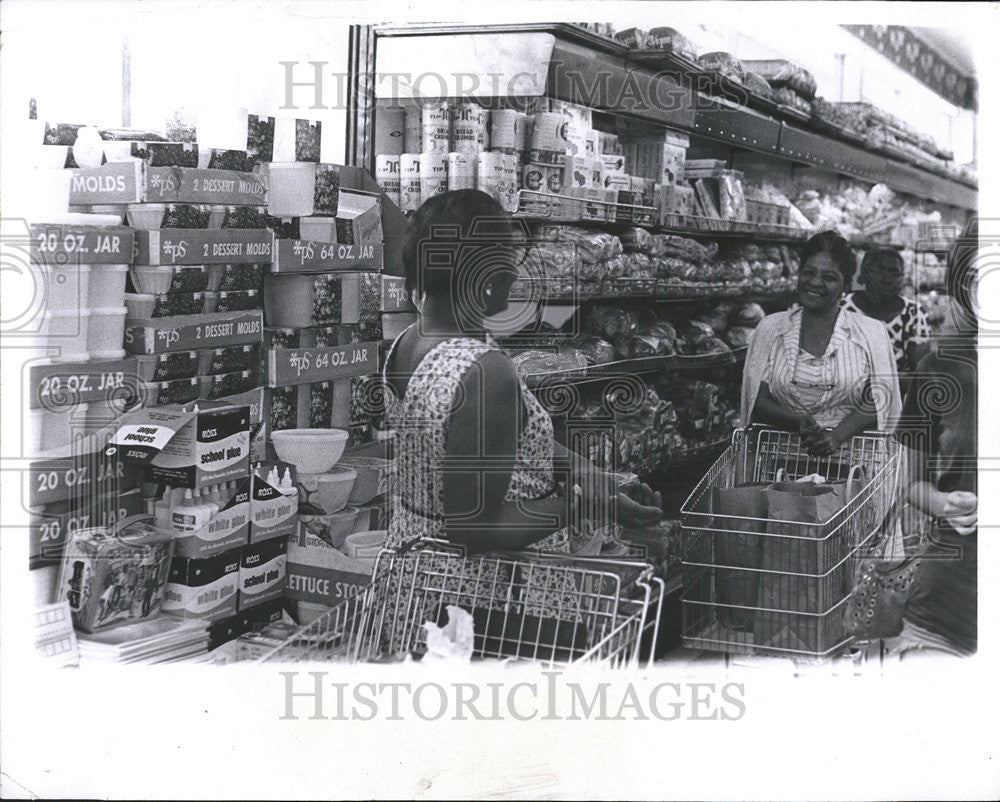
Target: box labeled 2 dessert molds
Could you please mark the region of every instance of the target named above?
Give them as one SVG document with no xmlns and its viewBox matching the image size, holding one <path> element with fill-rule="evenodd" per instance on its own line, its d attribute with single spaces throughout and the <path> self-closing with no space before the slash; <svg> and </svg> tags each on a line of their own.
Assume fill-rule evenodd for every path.
<svg viewBox="0 0 1000 802">
<path fill-rule="evenodd" d="M 249 451 L 250 409 L 246 406 L 186 411 L 177 405 L 139 410 L 123 417 L 109 447 L 109 453 L 117 453 L 121 458 L 145 466 L 146 480 L 166 484 L 173 487 L 198 489 L 224 481 L 246 479 L 249 475 Z"/>
</svg>

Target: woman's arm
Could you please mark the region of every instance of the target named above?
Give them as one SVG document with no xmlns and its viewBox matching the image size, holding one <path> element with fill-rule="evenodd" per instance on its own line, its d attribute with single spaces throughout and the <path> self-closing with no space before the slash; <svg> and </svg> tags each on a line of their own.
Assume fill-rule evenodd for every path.
<svg viewBox="0 0 1000 802">
<path fill-rule="evenodd" d="M 755 405 L 753 410 L 752 421 L 775 426 L 792 431 L 798 431 L 806 418 L 811 420 L 811 416 L 806 413 L 788 408 L 777 401 L 771 393 L 768 384 L 762 381 L 759 388 Z"/>
<path fill-rule="evenodd" d="M 515 463 L 522 406 L 516 370 L 509 357 L 497 351 L 487 353 L 476 362 L 463 378 L 457 404 L 449 419 L 443 466 L 443 500 L 446 535 L 450 541 L 464 545 L 472 551 L 519 549 L 541 540 L 566 525 L 568 518 L 568 502 L 564 497 L 506 503 L 504 499 Z"/>
</svg>

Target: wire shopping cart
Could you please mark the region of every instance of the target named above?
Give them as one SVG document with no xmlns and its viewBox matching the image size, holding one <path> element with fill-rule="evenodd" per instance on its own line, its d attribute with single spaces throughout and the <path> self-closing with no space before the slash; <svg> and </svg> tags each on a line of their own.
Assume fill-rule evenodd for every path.
<svg viewBox="0 0 1000 802">
<path fill-rule="evenodd" d="M 651 662 L 660 618 L 664 585 L 651 566 L 640 562 L 536 553 L 466 557 L 457 549 L 436 543 L 432 546 L 404 552 L 384 551 L 378 556 L 371 585 L 302 628 L 259 660 L 288 662 L 307 661 L 391 662 L 426 652 L 425 621 L 444 626 L 448 618 L 447 605 L 460 606 L 473 616 L 475 658 L 520 659 L 556 666 L 589 661 L 617 668 L 639 664 L 641 648 L 647 643 Z"/>
<path fill-rule="evenodd" d="M 902 450 L 894 436 L 874 432 L 857 436 L 830 457 L 812 457 L 801 448 L 798 435 L 754 426 L 736 431 L 726 452 L 716 461 L 682 505 L 681 516 L 686 545 L 683 563 L 682 642 L 691 647 L 737 654 L 759 654 L 822 658 L 831 657 L 852 641 L 845 628 L 844 613 L 856 579 L 857 559 L 868 553 L 891 527 Z M 719 514 L 719 490 L 772 483 L 780 478 L 793 480 L 819 473 L 827 481 L 846 480 L 853 466 L 860 466 L 865 475 L 853 497 L 827 521 L 810 524 L 745 515 Z"/>
</svg>

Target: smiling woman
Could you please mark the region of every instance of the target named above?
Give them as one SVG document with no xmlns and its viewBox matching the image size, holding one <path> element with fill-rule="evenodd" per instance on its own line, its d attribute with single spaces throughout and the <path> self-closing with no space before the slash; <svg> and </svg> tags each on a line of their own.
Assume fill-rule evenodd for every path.
<svg viewBox="0 0 1000 802">
<path fill-rule="evenodd" d="M 799 308 L 767 316 L 751 336 L 744 376 L 742 399 L 742 425 L 759 422 L 798 432 L 810 453 L 827 456 L 860 432 L 875 429 L 891 431 L 902 406 L 892 346 L 882 322 L 840 308 L 846 286 L 850 286 L 857 264 L 847 241 L 833 232 L 823 232 L 812 237 L 804 247 L 798 281 Z"/>
</svg>

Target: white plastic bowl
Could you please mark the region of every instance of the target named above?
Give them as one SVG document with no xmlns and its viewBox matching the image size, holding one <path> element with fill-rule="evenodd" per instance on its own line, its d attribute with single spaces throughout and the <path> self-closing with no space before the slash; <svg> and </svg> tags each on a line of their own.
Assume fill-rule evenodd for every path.
<svg viewBox="0 0 1000 802">
<path fill-rule="evenodd" d="M 371 530 L 373 531 L 355 533 L 348 535 L 344 543 L 344 552 L 348 557 L 358 560 L 374 560 L 384 547 L 388 534 L 387 530 Z"/>
<path fill-rule="evenodd" d="M 300 502 L 304 501 L 328 514 L 338 512 L 346 506 L 358 475 L 353 468 L 337 466 L 325 473 L 319 474 L 299 474 L 298 482 L 303 493 L 300 497 Z"/>
<path fill-rule="evenodd" d="M 324 533 L 324 540 L 333 548 L 344 553 L 344 541 L 351 535 L 360 511 L 354 507 L 348 507 L 340 511 L 333 513 L 317 515 L 309 515 L 305 513 L 300 513 L 300 524 L 305 532 L 315 533 L 320 531 Z M 330 538 L 327 542 L 325 538 Z"/>
<path fill-rule="evenodd" d="M 277 217 L 307 217 L 313 213 L 314 205 L 316 166 L 312 163 L 290 162 L 272 162 L 266 166 L 268 185 L 268 214 Z"/>
<path fill-rule="evenodd" d="M 272 432 L 272 441 L 279 459 L 295 466 L 297 472 L 309 474 L 319 474 L 327 472 L 338 462 L 346 447 L 349 432 L 342 429 L 287 429 Z"/>
<path fill-rule="evenodd" d="M 138 203 L 136 204 L 128 204 L 126 214 L 131 227 L 141 230 L 158 230 L 161 226 L 167 204 L 159 203 Z"/>
</svg>

